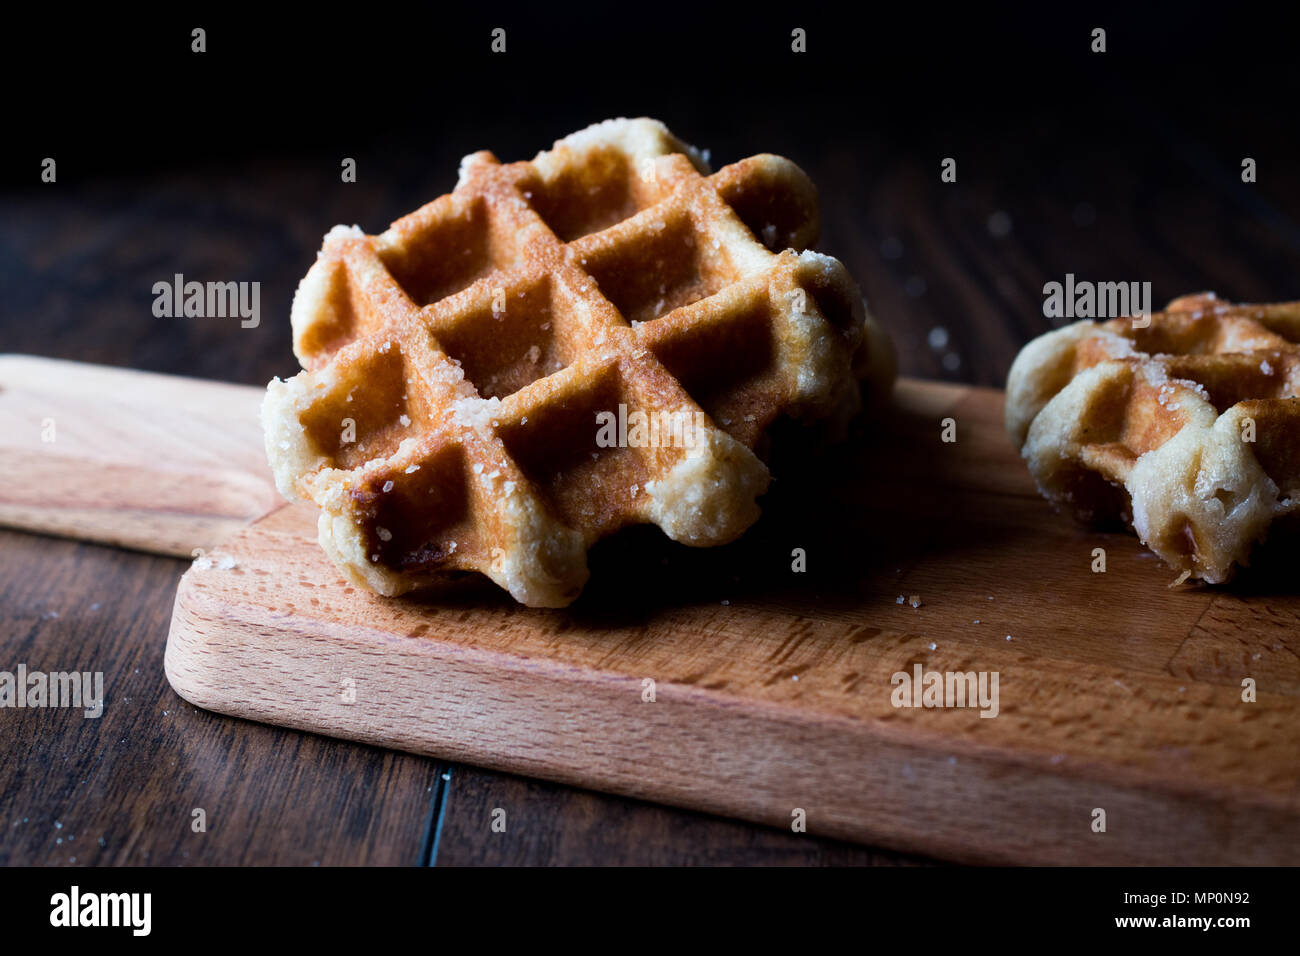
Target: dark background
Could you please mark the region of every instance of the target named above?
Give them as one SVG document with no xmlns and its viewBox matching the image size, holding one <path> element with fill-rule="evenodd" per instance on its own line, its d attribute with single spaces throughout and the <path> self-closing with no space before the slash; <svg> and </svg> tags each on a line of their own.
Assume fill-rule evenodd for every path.
<svg viewBox="0 0 1300 956">
<path fill-rule="evenodd" d="M 903 373 L 1000 387 L 1018 347 L 1051 325 L 1042 315 L 1042 285 L 1071 273 L 1084 280 L 1153 282 L 1155 303 L 1204 288 L 1241 301 L 1300 299 L 1300 218 L 1294 32 L 1280 5 L 1237 4 L 949 9 L 926 4 L 709 8 L 629 2 L 546 8 L 549 16 L 493 6 L 324 6 L 282 22 L 269 5 L 237 17 L 224 13 L 73 15 L 57 7 L 6 27 L 3 174 L 0 209 L 0 349 L 256 384 L 294 372 L 288 316 L 293 291 L 331 225 L 354 222 L 370 233 L 453 187 L 460 156 L 487 147 L 505 161 L 530 157 L 559 137 L 609 116 L 654 115 L 721 165 L 760 151 L 783 154 L 802 165 L 821 189 L 824 250 L 844 260 L 898 345 Z M 206 715 L 175 698 L 161 674 L 162 639 L 182 562 L 0 531 L 0 585 L 13 661 L 43 649 L 60 661 L 111 656 L 142 716 L 132 726 L 99 729 L 71 716 L 58 735 L 29 715 L 9 721 L 0 811 L 0 863 L 416 863 L 437 862 L 908 862 L 906 858 Z M 179 272 L 196 281 L 261 281 L 261 326 L 244 330 L 237 319 L 155 319 L 151 286 Z M 224 829 L 201 840 L 173 820 L 193 790 L 222 795 Z M 519 807 L 531 823 L 509 841 L 484 841 L 482 821 L 494 806 Z M 206 27 L 208 53 L 190 53 L 191 27 Z M 357 159 L 359 182 L 340 183 L 340 159 Z M 44 156 L 58 160 L 58 184 L 39 182 Z M 507 28 L 507 54 L 490 53 L 490 30 Z M 1090 53 L 1090 30 L 1105 27 L 1109 52 Z M 808 53 L 790 52 L 792 27 L 808 30 Z M 940 182 L 941 158 L 957 159 L 958 183 Z M 1240 182 L 1244 156 L 1258 161 L 1258 183 Z"/>
<path fill-rule="evenodd" d="M 293 291 L 329 226 L 342 221 L 371 232 L 453 187 L 460 156 L 487 147 L 505 161 L 530 157 L 562 135 L 613 115 L 655 115 L 687 141 L 710 149 L 715 167 L 764 150 L 801 163 L 822 190 L 823 249 L 843 259 L 899 343 L 904 372 L 1001 386 L 1015 348 L 1047 326 L 1041 312 L 1043 283 L 1065 277 L 1152 282 L 1157 303 L 1204 287 L 1241 301 L 1299 298 L 1300 213 L 1293 29 L 1278 5 L 1157 4 L 1138 12 L 1095 6 L 1063 11 L 1024 6 L 954 12 L 934 5 L 708 9 L 657 3 L 559 7 L 551 19 L 503 8 L 340 8 L 305 22 L 198 14 L 88 21 L 57 16 L 6 36 L 10 76 L 3 223 L 3 348 L 260 384 L 293 370 L 287 316 Z M 156 320 L 150 312 L 152 284 L 179 271 L 192 280 L 261 280 L 263 325 L 247 331 L 228 319 Z M 950 331 L 949 367 L 924 344 L 934 325 Z M 208 53 L 191 54 L 189 30 L 198 23 L 208 30 Z M 507 29 L 508 53 L 491 54 L 488 35 L 497 24 Z M 1010 216 L 1011 234 L 992 237 L 987 220 L 998 210 Z M 39 183 L 40 160 L 58 159 L 58 185 Z M 808 30 L 808 54 L 789 52 L 793 25 Z M 358 184 L 339 181 L 343 156 L 358 160 Z M 1089 52 L 1093 26 L 1107 28 L 1108 53 Z M 958 160 L 958 183 L 940 183 L 940 159 Z M 1239 180 L 1243 156 L 1258 160 L 1258 183 Z"/>
</svg>

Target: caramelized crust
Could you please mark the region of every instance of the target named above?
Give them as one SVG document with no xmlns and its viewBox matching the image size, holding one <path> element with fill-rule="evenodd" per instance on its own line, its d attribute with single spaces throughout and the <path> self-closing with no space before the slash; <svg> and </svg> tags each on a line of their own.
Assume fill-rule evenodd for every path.
<svg viewBox="0 0 1300 956">
<path fill-rule="evenodd" d="M 841 428 L 859 408 L 862 388 L 879 396 L 893 385 L 893 349 L 867 313 L 857 288 L 839 261 L 804 249 L 818 234 L 816 191 L 798 166 L 777 156 L 757 155 L 708 176 L 702 157 L 653 120 L 609 120 L 562 140 L 529 162 L 502 165 L 488 152 L 465 158 L 456 189 L 372 236 L 339 226 L 332 230 L 294 298 L 294 348 L 305 372 L 269 385 L 263 411 L 268 455 L 282 493 L 320 506 L 320 544 L 350 577 L 390 596 L 464 572 L 482 572 L 530 606 L 564 606 L 587 580 L 586 551 L 594 541 L 628 524 L 652 522 L 676 540 L 699 546 L 736 539 L 756 518 L 770 475 L 751 449 L 782 414 Z M 598 439 L 598 415 L 637 414 L 700 426 L 662 440 L 610 448 Z"/>
<path fill-rule="evenodd" d="M 1229 579 L 1236 565 L 1246 565 L 1252 544 L 1264 538 L 1274 520 L 1300 508 L 1300 303 L 1232 306 L 1209 293 L 1178 298 L 1145 327 L 1130 317 L 1097 324 L 1085 320 L 1039 337 L 1024 348 L 1011 368 L 1007 389 L 1007 430 L 1022 452 L 1043 494 L 1085 520 L 1126 519 L 1147 546 L 1176 569 L 1214 584 Z"/>
</svg>

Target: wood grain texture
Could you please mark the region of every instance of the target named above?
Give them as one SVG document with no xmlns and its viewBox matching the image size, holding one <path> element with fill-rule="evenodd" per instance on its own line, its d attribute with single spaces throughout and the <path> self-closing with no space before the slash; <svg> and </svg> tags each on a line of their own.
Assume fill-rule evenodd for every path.
<svg viewBox="0 0 1300 956">
<path fill-rule="evenodd" d="M 723 164 L 764 149 L 793 158 L 811 175 L 823 196 L 823 249 L 845 261 L 898 344 L 905 374 L 999 387 L 1019 345 L 1050 326 L 1041 311 L 1041 285 L 1070 271 L 1090 279 L 1152 279 L 1157 300 L 1206 286 L 1236 300 L 1300 298 L 1300 190 L 1293 127 L 1276 121 L 1294 99 L 1288 57 L 1247 56 L 1232 71 L 1150 70 L 1153 43 L 1187 63 L 1189 37 L 1222 52 L 1223 31 L 1189 16 L 1141 34 L 1114 28 L 1115 54 L 1091 59 L 1072 35 L 1017 12 L 991 28 L 982 9 L 978 29 L 954 32 L 947 50 L 934 30 L 880 30 L 895 58 L 843 58 L 848 83 L 818 78 L 836 34 L 855 44 L 828 7 L 799 84 L 762 87 L 760 99 L 697 97 L 698 80 L 683 73 L 678 87 L 647 88 L 637 71 L 539 103 L 519 74 L 541 60 L 493 60 L 502 110 L 483 111 L 481 97 L 454 104 L 435 126 L 397 97 L 366 125 L 324 140 L 337 99 L 303 100 L 295 83 L 276 85 L 241 68 L 248 61 L 284 62 L 298 48 L 317 58 L 324 46 L 257 30 L 230 29 L 201 61 L 176 46 L 174 97 L 182 112 L 204 96 L 221 108 L 242 76 L 250 92 L 240 114 L 258 134 L 199 143 L 181 153 L 157 149 L 156 111 L 122 111 L 132 94 L 123 63 L 153 64 L 177 35 L 170 26 L 135 23 L 113 44 L 94 26 L 77 62 L 107 65 L 76 101 L 20 96 L 14 138 L 60 158 L 58 187 L 37 183 L 30 150 L 15 149 L 0 216 L 0 337 L 4 349 L 255 385 L 295 371 L 286 317 L 293 292 L 329 225 L 353 222 L 372 232 L 454 186 L 458 158 L 481 147 L 515 159 L 593 120 L 633 110 L 660 117 Z M 744 856 L 797 859 L 811 838 L 462 766 L 453 769 L 439 861 L 585 863 L 646 861 L 713 862 Z M 24 725 L 40 739 L 4 737 L 4 753 L 19 755 L 2 783 L 15 808 L 63 807 L 68 778 L 96 758 L 122 769 L 175 761 L 212 780 L 239 761 L 248 787 L 294 774 L 293 791 L 267 785 L 240 824 L 208 833 L 211 858 L 252 863 L 301 860 L 289 837 L 327 848 L 329 861 L 377 859 L 382 853 L 328 827 L 278 830 L 287 803 L 298 805 L 303 819 L 327 820 L 336 807 L 312 794 L 333 794 L 358 765 L 333 753 L 366 749 L 326 740 L 295 765 L 270 748 L 264 725 L 204 716 L 220 732 L 133 734 L 68 744 L 85 721 Z M 0 531 L 0 591 L 5 609 L 73 607 L 82 593 L 121 596 L 116 623 L 139 640 L 118 654 L 154 653 L 132 697 L 174 704 L 157 657 L 181 563 Z M 1175 658 L 1174 674 L 1226 680 L 1258 654 L 1276 668 L 1295 646 L 1257 646 L 1254 628 L 1286 623 L 1269 594 L 1231 591 L 1223 618 L 1212 603 Z M 179 271 L 195 279 L 260 280 L 264 319 L 255 330 L 215 319 L 158 320 L 149 312 L 148 288 Z M 707 597 L 753 585 L 688 554 L 640 538 L 622 552 L 643 570 Z M 175 791 L 166 786 L 116 789 L 97 784 L 79 791 L 78 806 L 105 819 L 167 820 Z M 1073 651 L 1142 659 L 1143 633 L 1111 641 L 1090 619 L 1115 612 L 1123 596 L 1056 619 Z M 0 634 L 0 650 L 11 663 L 64 628 L 69 641 L 102 642 L 96 618 L 66 617 L 33 630 L 26 616 Z M 401 785 L 366 786 L 373 817 L 400 816 L 384 834 L 405 846 L 418 843 L 426 821 L 408 811 Z M 930 500 L 913 530 L 950 546 L 947 555 L 974 555 L 977 541 L 948 538 Z M 483 836 L 481 810 L 499 805 L 524 822 L 513 839 Z M 999 595 L 1048 588 L 1037 574 L 1015 583 L 994 579 L 985 564 L 969 584 Z M 586 56 L 605 48 L 615 62 L 625 53 L 566 26 L 549 38 Z M 41 840 L 6 843 L 6 862 L 59 861 Z M 903 518 L 885 515 L 888 547 L 903 558 L 916 552 Z M 732 23 L 723 32 L 693 31 L 709 59 L 736 48 Z M 167 862 L 163 827 L 145 826 L 134 844 Z M 1260 161 L 1259 183 L 1241 185 L 1235 167 L 1247 151 Z M 936 170 L 943 155 L 960 159 L 960 183 L 940 184 Z M 358 157 L 359 182 L 340 184 L 338 159 Z M 994 237 L 986 224 L 997 210 L 1009 215 L 1011 232 Z M 939 325 L 951 336 L 948 349 L 931 348 L 926 336 Z M 852 862 L 883 862 L 891 854 L 857 849 Z M 530 44 L 519 35 L 548 64 L 564 46 Z M 418 85 L 426 68 L 417 55 L 403 66 Z M 44 128 L 23 136 L 22 116 L 37 117 Z M 319 37 L 353 50 L 356 34 Z M 1269 67 L 1288 81 L 1282 86 L 1256 75 Z M 957 47 L 980 63 L 960 72 Z M 60 569 L 74 557 L 82 571 L 70 580 Z M 1057 519 L 1044 510 L 1032 518 L 1047 528 Z M 940 583 L 954 578 L 938 565 L 929 572 Z M 935 98 L 933 83 L 960 74 Z M 74 39 L 59 21 L 61 49 Z M 168 93 L 146 78 L 151 98 Z M 939 613 L 930 601 L 916 615 Z"/>
<path fill-rule="evenodd" d="M 1260 700 L 1243 704 L 1235 676 L 1172 670 L 1174 660 L 1212 606 L 1233 613 L 1214 591 L 1170 590 L 1171 572 L 1149 559 L 1131 536 L 1094 534 L 1050 513 L 1002 433 L 999 392 L 904 382 L 888 422 L 823 462 L 822 484 L 791 482 L 767 504 L 766 519 L 734 546 L 694 552 L 628 533 L 601 545 L 587 593 L 566 612 L 528 611 L 488 587 L 415 600 L 385 600 L 347 586 L 314 544 L 314 514 L 306 507 L 282 508 L 223 546 L 235 567 L 189 571 L 179 587 L 165 666 L 174 688 L 202 708 L 785 827 L 801 807 L 814 833 L 964 861 L 1082 863 L 1294 862 L 1300 827 L 1300 745 L 1291 730 L 1300 714 L 1285 653 L 1252 662 Z M 920 663 L 925 670 L 1000 673 L 1000 716 L 987 720 L 971 709 L 897 709 L 890 703 L 891 675 Z M 1269 593 L 1266 577 L 1246 584 L 1260 591 L 1237 612 L 1295 613 L 1300 600 Z M 941 443 L 939 418 L 957 421 L 958 442 Z M 1092 548 L 1107 550 L 1108 572 L 1091 573 Z M 808 552 L 807 573 L 789 569 L 795 546 Z M 1098 806 L 1109 814 L 1106 834 L 1089 829 Z M 644 679 L 656 681 L 657 701 L 642 701 Z M 918 595 L 919 609 L 895 600 Z"/>
<path fill-rule="evenodd" d="M 936 866 L 935 861 L 776 828 L 758 827 L 746 823 L 487 770 L 459 766 L 449 771 L 449 791 L 442 809 L 434 864 L 440 866 L 491 865 L 550 865 L 572 861 L 597 860 L 610 865 L 633 866 Z M 505 828 L 493 827 L 494 819 L 504 819 Z"/>
<path fill-rule="evenodd" d="M 155 553 L 190 557 L 194 548 L 208 548 L 281 503 L 263 452 L 258 412 L 262 393 L 259 389 L 26 356 L 0 355 L 0 525 L 112 544 Z"/>
<path fill-rule="evenodd" d="M 163 675 L 164 637 L 182 561 L 0 529 L 0 605 L 5 610 L 2 670 L 13 673 L 21 662 L 30 670 L 103 672 L 105 701 L 102 717 L 89 719 L 76 709 L 2 709 L 0 715 L 0 865 L 412 865 L 417 863 L 438 765 L 423 758 L 225 718 L 190 706 L 170 690 Z M 196 807 L 206 811 L 207 832 L 195 832 L 191 825 Z"/>
</svg>

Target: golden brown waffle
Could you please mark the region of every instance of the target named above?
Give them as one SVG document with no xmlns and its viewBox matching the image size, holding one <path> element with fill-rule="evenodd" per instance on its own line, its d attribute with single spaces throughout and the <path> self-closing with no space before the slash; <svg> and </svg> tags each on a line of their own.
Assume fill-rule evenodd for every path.
<svg viewBox="0 0 1300 956">
<path fill-rule="evenodd" d="M 702 157 L 653 120 L 610 120 L 570 136 L 529 162 L 502 165 L 486 151 L 465 158 L 456 190 L 398 221 L 378 237 L 337 226 L 296 293 L 292 314 L 295 351 L 306 372 L 269 385 L 263 412 L 268 454 L 281 492 L 319 504 L 321 546 L 354 579 L 388 596 L 468 570 L 486 574 L 528 606 L 565 606 L 588 578 L 586 551 L 595 540 L 628 524 L 653 522 L 677 542 L 711 546 L 735 539 L 755 520 L 770 474 L 752 450 L 780 414 L 842 426 L 860 405 L 859 383 L 880 394 L 893 384 L 893 349 L 866 312 L 858 289 L 838 260 L 803 250 L 818 233 L 816 191 L 797 165 L 776 156 L 757 155 L 708 176 Z M 624 447 L 607 447 L 596 416 L 621 409 L 628 428 Z M 636 430 L 636 412 L 663 426 L 657 434 Z"/>
<path fill-rule="evenodd" d="M 1300 337 L 1300 304 L 1231 305 L 1206 294 L 1178 298 L 1141 328 L 1142 320 L 1118 319 L 1099 324 L 1083 321 L 1039 337 L 1023 349 L 1011 369 L 1007 389 L 1007 428 L 1045 496 L 1087 520 L 1123 517 L 1152 551 L 1185 574 L 1216 584 L 1229 578 L 1236 564 L 1246 564 L 1251 545 L 1264 538 L 1273 520 L 1300 510 Z"/>
</svg>

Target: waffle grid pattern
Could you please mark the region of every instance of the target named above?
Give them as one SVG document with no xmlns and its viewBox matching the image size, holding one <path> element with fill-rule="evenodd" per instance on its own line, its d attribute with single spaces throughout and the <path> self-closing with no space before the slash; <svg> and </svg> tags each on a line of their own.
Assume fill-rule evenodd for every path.
<svg viewBox="0 0 1300 956">
<path fill-rule="evenodd" d="M 649 522 L 688 545 L 714 545 L 733 540 L 753 522 L 770 475 L 753 450 L 778 414 L 842 426 L 859 408 L 860 379 L 873 391 L 887 391 L 893 375 L 890 345 L 867 315 L 856 287 L 839 261 L 805 250 L 817 233 L 816 191 L 796 165 L 774 156 L 755 156 L 708 176 L 702 157 L 652 120 L 603 123 L 567 138 L 529 162 L 501 165 L 487 152 L 465 158 L 456 190 L 403 218 L 378 237 L 336 226 L 298 290 L 292 313 L 295 349 L 305 372 L 270 384 L 263 412 L 269 457 L 282 493 L 320 505 L 320 544 L 352 578 L 387 596 L 471 570 L 486 574 L 528 606 L 563 606 L 577 596 L 587 578 L 586 551 L 595 540 L 627 524 Z M 598 442 L 597 413 L 703 424 L 672 441 L 607 448 Z"/>
<path fill-rule="evenodd" d="M 1007 383 L 1007 428 L 1046 497 L 1089 521 L 1121 518 L 1130 523 L 1144 544 L 1184 575 L 1217 584 L 1228 579 L 1277 520 L 1300 511 L 1300 303 L 1233 306 L 1208 293 L 1176 299 L 1144 328 L 1130 317 L 1101 323 L 1079 322 L 1035 339 L 1017 356 Z"/>
</svg>

